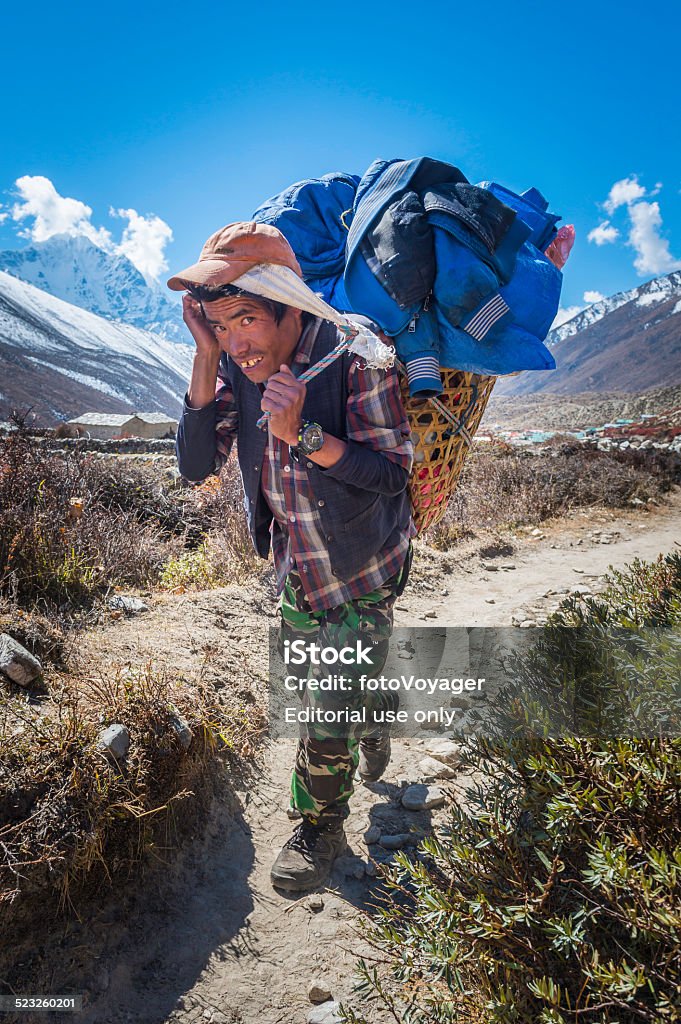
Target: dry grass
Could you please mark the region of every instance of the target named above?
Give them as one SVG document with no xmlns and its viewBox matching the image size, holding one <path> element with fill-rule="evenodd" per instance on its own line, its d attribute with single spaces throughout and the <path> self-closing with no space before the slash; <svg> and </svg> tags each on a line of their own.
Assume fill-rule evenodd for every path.
<svg viewBox="0 0 681 1024">
<path fill-rule="evenodd" d="M 180 838 L 204 815 L 219 779 L 223 799 L 235 772 L 247 773 L 264 726 L 262 707 L 254 703 L 241 707 L 235 693 L 217 695 L 198 671 L 191 679 L 149 664 L 130 669 L 108 664 L 83 664 L 78 653 L 78 625 L 97 621 L 97 602 L 114 587 L 191 589 L 241 581 L 264 565 L 252 552 L 244 517 L 240 482 L 234 465 L 199 488 L 177 489 L 154 468 L 126 460 L 83 453 L 51 454 L 20 431 L 0 442 L 0 631 L 8 632 L 41 659 L 47 675 L 27 691 L 0 681 L 0 906 L 5 927 L 28 936 L 49 910 L 70 914 L 82 899 L 157 862 L 167 863 Z M 117 764 L 97 748 L 100 731 L 113 722 L 127 727 L 131 742 L 126 758 Z M 180 716 L 194 733 L 189 750 L 183 747 L 172 721 Z"/>
<path fill-rule="evenodd" d="M 40 602 L 53 613 L 60 606 L 87 605 L 111 586 L 173 586 L 176 575 L 183 586 L 218 585 L 243 579 L 261 565 L 252 550 L 246 527 L 238 477 L 232 464 L 218 481 L 214 478 L 200 488 L 183 491 L 173 489 L 150 467 L 86 453 L 51 454 L 20 432 L 0 442 L 0 595 L 25 608 Z M 192 553 L 205 552 L 211 572 L 201 574 L 201 560 Z M 197 568 L 197 579 L 192 578 L 192 568 Z"/>
<path fill-rule="evenodd" d="M 643 501 L 660 499 L 675 484 L 681 482 L 681 460 L 676 453 L 624 451 L 605 452 L 575 444 L 559 443 L 546 445 L 534 450 L 520 450 L 503 445 L 482 449 L 475 447 L 464 465 L 459 483 L 443 520 L 424 535 L 425 540 L 437 549 L 446 550 L 463 538 L 480 531 L 535 524 L 577 508 L 594 507 L 625 508 L 635 499 Z"/>
<path fill-rule="evenodd" d="M 261 711 L 254 707 L 237 711 L 218 704 L 204 685 L 156 671 L 150 663 L 135 671 L 119 669 L 82 679 L 66 677 L 51 685 L 50 700 L 29 699 L 16 688 L 0 691 L 0 902 L 5 920 L 31 918 L 31 911 L 50 903 L 63 910 L 70 910 L 72 892 L 90 891 L 134 873 L 148 858 L 163 859 L 178 838 L 173 834 L 180 803 L 190 802 L 189 816 L 196 817 L 221 762 L 233 765 L 249 755 L 264 724 Z M 127 726 L 131 743 L 125 759 L 117 763 L 96 748 L 100 730 L 113 722 Z M 194 734 L 190 748 L 185 750 L 172 723 L 178 716 L 186 721 Z"/>
</svg>

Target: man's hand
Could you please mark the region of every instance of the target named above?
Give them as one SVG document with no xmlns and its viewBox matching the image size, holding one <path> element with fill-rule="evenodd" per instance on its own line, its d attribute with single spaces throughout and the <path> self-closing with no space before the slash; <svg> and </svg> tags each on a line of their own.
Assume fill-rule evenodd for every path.
<svg viewBox="0 0 681 1024">
<path fill-rule="evenodd" d="M 194 409 L 201 409 L 215 400 L 216 381 L 221 351 L 214 331 L 206 319 L 200 303 L 187 292 L 183 297 L 183 318 L 194 339 L 196 346 L 191 379 L 188 390 L 189 406 Z"/>
<path fill-rule="evenodd" d="M 297 445 L 298 435 L 302 419 L 302 410 L 306 392 L 306 385 L 297 379 L 286 364 L 280 364 L 280 371 L 269 378 L 261 403 L 262 411 L 270 413 L 269 421 L 272 434 L 290 445 Z"/>
<path fill-rule="evenodd" d="M 194 339 L 198 352 L 219 359 L 219 345 L 214 332 L 211 326 L 206 319 L 201 304 L 192 297 L 190 293 L 184 293 L 183 298 L 183 319 Z"/>
</svg>

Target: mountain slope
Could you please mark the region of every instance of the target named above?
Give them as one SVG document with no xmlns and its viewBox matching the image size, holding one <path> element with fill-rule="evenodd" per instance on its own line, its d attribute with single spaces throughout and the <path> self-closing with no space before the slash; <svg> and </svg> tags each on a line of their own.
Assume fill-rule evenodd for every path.
<svg viewBox="0 0 681 1024">
<path fill-rule="evenodd" d="M 537 394 L 574 394 L 582 392 L 617 391 L 635 393 L 657 387 L 681 384 L 681 271 L 652 280 L 639 287 L 596 303 L 550 333 L 547 340 L 557 364 L 556 371 L 529 372 L 499 380 L 495 386 L 495 395 L 502 396 Z"/>
<path fill-rule="evenodd" d="M 191 367 L 193 349 L 190 345 L 173 343 L 162 337 L 126 324 L 111 322 L 63 301 L 8 274 L 0 272 L 0 419 L 5 419 L 13 408 L 25 409 L 31 407 L 45 425 L 89 411 L 120 412 L 139 410 L 164 412 L 178 417 Z"/>
<path fill-rule="evenodd" d="M 120 254 L 107 252 L 84 237 L 60 234 L 21 250 L 0 251 L 0 269 L 63 300 L 107 319 L 123 321 L 144 330 L 152 331 L 174 341 L 185 343 L 187 337 L 181 314 L 181 305 L 176 295 L 174 302 L 156 282 L 149 283 L 128 258 Z"/>
</svg>

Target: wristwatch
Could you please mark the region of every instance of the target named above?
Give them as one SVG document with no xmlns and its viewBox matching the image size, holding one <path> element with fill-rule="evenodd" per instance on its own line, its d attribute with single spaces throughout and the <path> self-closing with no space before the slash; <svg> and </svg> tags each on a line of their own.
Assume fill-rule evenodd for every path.
<svg viewBox="0 0 681 1024">
<path fill-rule="evenodd" d="M 294 456 L 299 453 L 305 455 L 311 454 L 320 450 L 323 445 L 325 440 L 322 428 L 318 423 L 310 421 L 303 421 L 298 433 L 298 443 L 291 448 L 291 452 Z"/>
</svg>

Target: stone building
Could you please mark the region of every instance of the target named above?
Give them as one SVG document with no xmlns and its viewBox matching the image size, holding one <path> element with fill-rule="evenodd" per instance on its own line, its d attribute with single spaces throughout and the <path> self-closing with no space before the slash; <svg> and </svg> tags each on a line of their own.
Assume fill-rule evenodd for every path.
<svg viewBox="0 0 681 1024">
<path fill-rule="evenodd" d="M 162 413 L 136 413 L 121 414 L 101 413 L 87 413 L 68 421 L 67 427 L 71 427 L 80 435 L 103 440 L 115 438 L 136 437 L 150 439 L 174 437 L 177 429 L 177 420 Z"/>
</svg>

